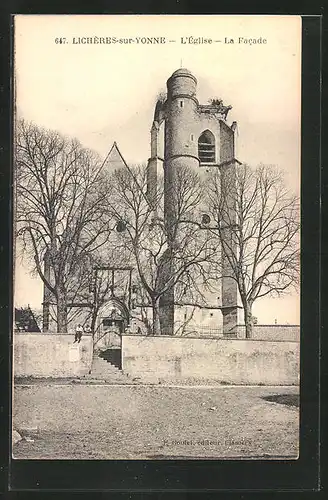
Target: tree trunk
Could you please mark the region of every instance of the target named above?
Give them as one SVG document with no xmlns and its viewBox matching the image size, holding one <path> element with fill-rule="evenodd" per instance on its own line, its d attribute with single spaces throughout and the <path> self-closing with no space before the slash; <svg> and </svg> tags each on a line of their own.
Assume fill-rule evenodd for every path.
<svg viewBox="0 0 328 500">
<path fill-rule="evenodd" d="M 159 300 L 159 308 L 160 330 L 160 335 L 173 335 L 174 331 L 174 286 L 170 286 L 161 296 Z M 172 250 L 168 247 L 160 258 L 160 263 L 158 267 L 158 286 L 159 290 L 164 290 L 174 274 L 174 270 L 172 256 Z"/>
<path fill-rule="evenodd" d="M 94 309 L 92 312 L 92 318 L 90 327 L 92 332 L 92 336 L 94 337 L 96 328 L 96 322 L 98 310 Z"/>
<path fill-rule="evenodd" d="M 60 333 L 67 333 L 68 326 L 67 315 L 67 306 L 66 295 L 64 291 L 63 290 L 59 290 L 57 300 L 57 332 Z"/>
<path fill-rule="evenodd" d="M 174 288 L 170 289 L 164 294 L 160 297 L 159 304 L 159 315 L 160 323 L 161 335 L 167 335 L 172 336 L 174 333 Z"/>
<path fill-rule="evenodd" d="M 244 316 L 245 326 L 246 338 L 248 339 L 252 338 L 253 323 L 252 318 L 252 305 L 247 302 L 245 302 L 244 307 Z"/>
<path fill-rule="evenodd" d="M 50 314 L 50 302 L 51 292 L 47 286 L 45 282 L 43 282 L 43 332 L 49 332 Z M 49 252 L 47 249 L 44 259 L 44 276 L 46 280 L 50 283 L 51 279 L 51 272 L 49 256 Z"/>
<path fill-rule="evenodd" d="M 152 306 L 153 320 L 152 325 L 153 335 L 160 335 L 161 333 L 160 322 L 159 309 L 159 305 L 158 300 L 153 300 L 152 302 Z"/>
</svg>

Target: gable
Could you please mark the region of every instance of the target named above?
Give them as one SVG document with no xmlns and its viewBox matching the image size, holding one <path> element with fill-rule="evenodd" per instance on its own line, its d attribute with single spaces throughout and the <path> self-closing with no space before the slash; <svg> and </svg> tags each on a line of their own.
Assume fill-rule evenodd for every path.
<svg viewBox="0 0 328 500">
<path fill-rule="evenodd" d="M 109 152 L 104 162 L 104 168 L 105 168 L 109 171 L 113 171 L 124 166 L 126 166 L 126 163 L 124 159 L 119 150 L 116 142 L 114 142 L 112 147 Z"/>
</svg>

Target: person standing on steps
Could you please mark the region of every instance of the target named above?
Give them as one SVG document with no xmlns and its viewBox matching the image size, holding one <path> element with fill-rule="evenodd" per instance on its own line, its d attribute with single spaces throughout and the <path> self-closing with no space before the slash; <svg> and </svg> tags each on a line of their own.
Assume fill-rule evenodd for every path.
<svg viewBox="0 0 328 500">
<path fill-rule="evenodd" d="M 80 343 L 82 336 L 83 332 L 83 328 L 81 324 L 78 324 L 75 331 L 75 339 L 73 343 L 77 342 Z"/>
</svg>

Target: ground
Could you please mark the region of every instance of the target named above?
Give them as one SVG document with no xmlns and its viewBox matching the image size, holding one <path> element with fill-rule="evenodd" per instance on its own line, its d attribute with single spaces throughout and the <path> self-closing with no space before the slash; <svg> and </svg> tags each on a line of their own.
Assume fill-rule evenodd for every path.
<svg viewBox="0 0 328 500">
<path fill-rule="evenodd" d="M 204 386 L 118 385 L 95 384 L 49 383 L 45 382 L 34 384 L 15 384 L 13 416 L 14 427 L 24 438 L 13 447 L 14 458 L 77 459 L 198 459 L 202 458 L 213 459 L 246 458 L 261 459 L 298 458 L 298 387 Z"/>
</svg>

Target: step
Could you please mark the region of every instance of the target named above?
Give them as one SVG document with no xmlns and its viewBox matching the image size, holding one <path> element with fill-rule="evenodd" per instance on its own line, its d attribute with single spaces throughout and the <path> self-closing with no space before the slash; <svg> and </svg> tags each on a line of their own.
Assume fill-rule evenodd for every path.
<svg viewBox="0 0 328 500">
<path fill-rule="evenodd" d="M 123 373 L 119 370 L 107 368 L 108 367 L 104 368 L 105 369 L 96 366 L 92 366 L 91 368 L 91 372 L 93 373 L 97 373 L 105 375 L 111 375 L 109 374 L 115 375 Z"/>
<path fill-rule="evenodd" d="M 116 348 L 110 348 L 108 349 L 100 351 L 102 352 L 97 353 L 98 357 L 106 361 L 120 369 L 121 361 L 121 350 Z"/>
<path fill-rule="evenodd" d="M 119 370 L 119 368 L 113 364 L 112 363 L 100 358 L 94 358 L 92 362 L 93 365 L 96 366 L 100 366 L 104 368 L 104 369 L 109 368 L 107 369 L 113 368 L 117 370 Z"/>
<path fill-rule="evenodd" d="M 91 369 L 91 374 L 88 374 L 88 378 L 103 379 L 110 380 L 108 379 L 117 380 L 125 380 L 126 375 L 124 375 L 120 369 L 103 359 L 98 357 L 94 357 Z"/>
</svg>

